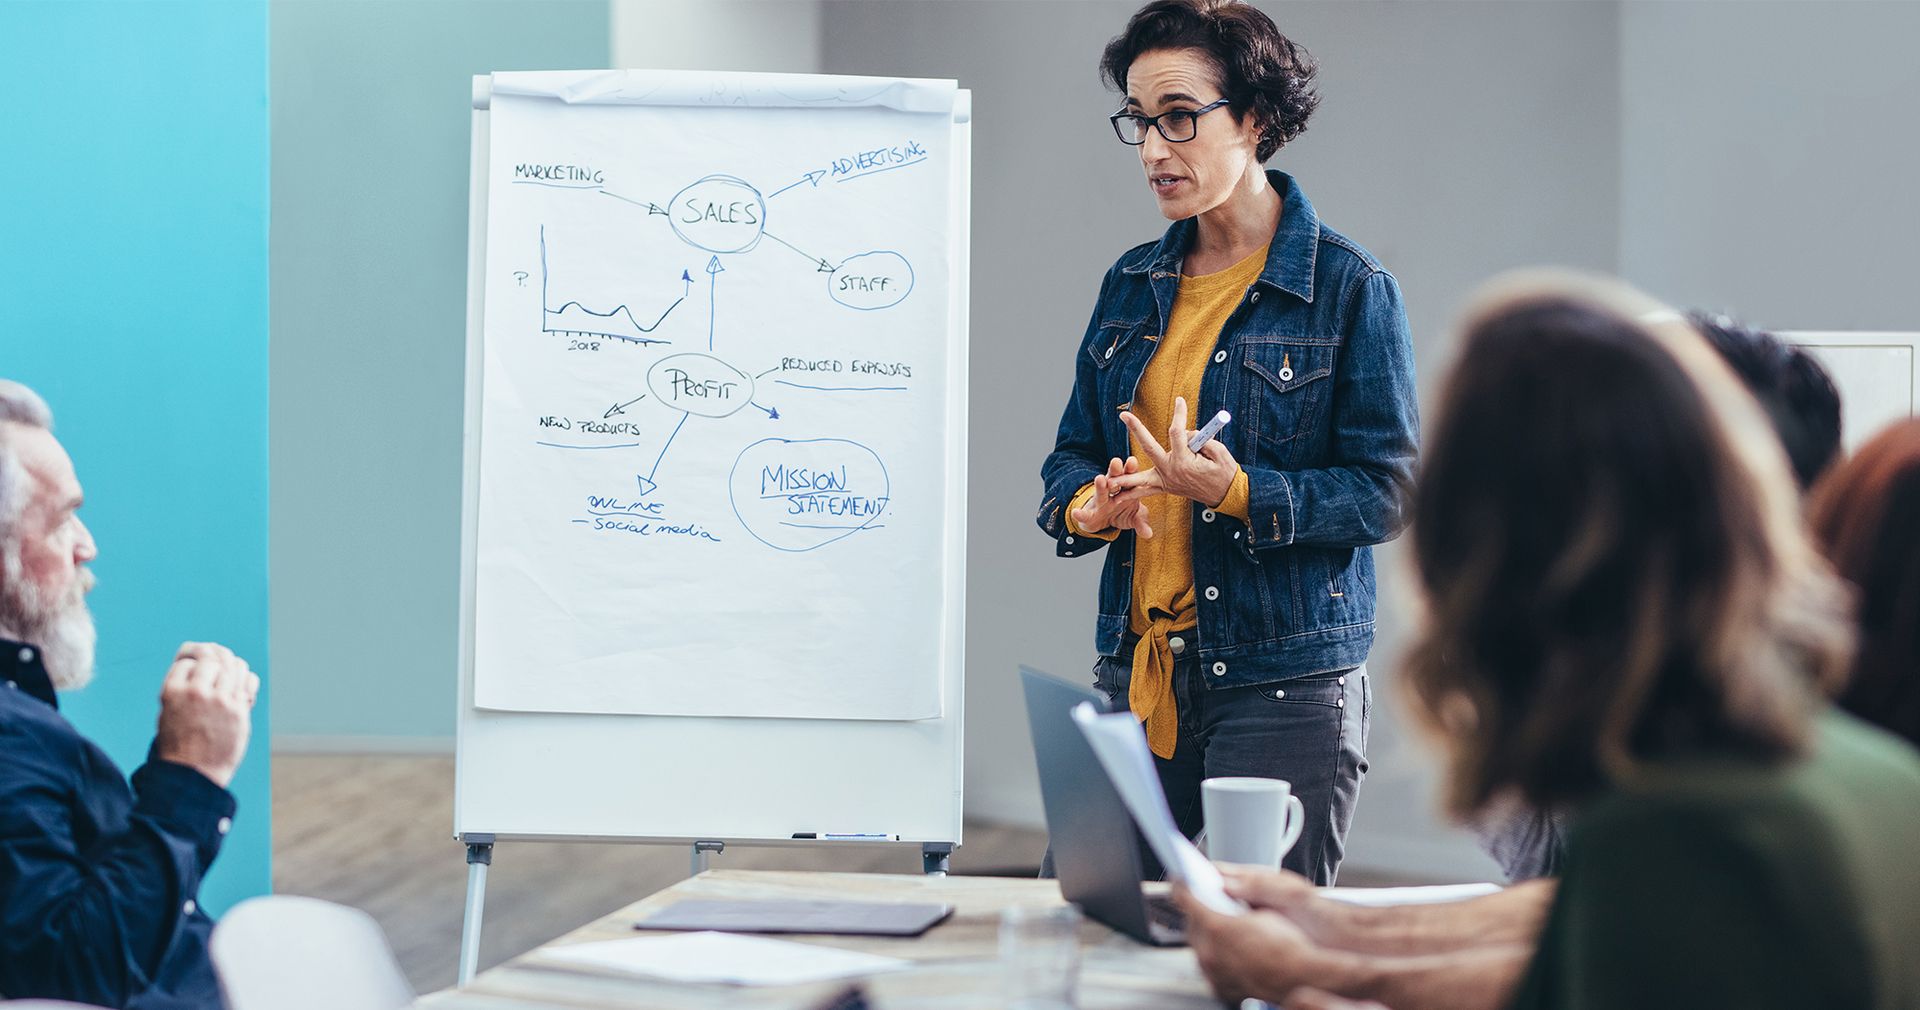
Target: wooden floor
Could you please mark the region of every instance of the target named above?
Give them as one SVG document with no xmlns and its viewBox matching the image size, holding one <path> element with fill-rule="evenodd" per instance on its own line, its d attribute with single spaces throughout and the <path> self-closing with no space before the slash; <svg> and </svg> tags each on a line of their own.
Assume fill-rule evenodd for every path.
<svg viewBox="0 0 1920 1010">
<path fill-rule="evenodd" d="M 311 895 L 366 910 L 380 922 L 415 988 L 423 993 L 452 985 L 455 975 L 467 872 L 462 848 L 451 838 L 452 757 L 275 754 L 273 765 L 274 819 L 274 886 L 277 893 Z M 481 965 L 496 964 L 687 877 L 690 852 L 670 847 L 568 843 L 502 843 L 489 876 Z M 919 872 L 919 853 L 907 846 L 865 850 L 846 846 L 812 851 L 789 849 L 736 849 L 713 858 L 715 868 Z M 1030 875 L 1035 873 L 1046 844 L 1043 833 L 987 824 L 969 825 L 952 867 L 957 874 Z"/>
</svg>

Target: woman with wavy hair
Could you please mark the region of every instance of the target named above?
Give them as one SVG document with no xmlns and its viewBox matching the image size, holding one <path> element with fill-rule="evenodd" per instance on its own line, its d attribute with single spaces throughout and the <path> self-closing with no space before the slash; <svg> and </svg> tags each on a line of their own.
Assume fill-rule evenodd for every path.
<svg viewBox="0 0 1920 1010">
<path fill-rule="evenodd" d="M 1557 275 L 1511 280 L 1491 288 L 1466 318 L 1459 362 L 1445 385 L 1427 450 L 1412 530 L 1418 581 L 1428 611 L 1404 672 L 1417 713 L 1444 748 L 1449 808 L 1466 817 L 1507 801 L 1574 811 L 1566 870 L 1533 953 L 1510 949 L 1500 1003 L 1519 1008 L 1908 1007 L 1920 1005 L 1920 878 L 1909 849 L 1920 833 L 1920 759 L 1899 741 L 1829 706 L 1820 691 L 1844 678 L 1852 644 L 1843 591 L 1804 533 L 1783 454 L 1754 401 L 1681 317 L 1613 284 Z M 1333 1005 L 1292 991 L 1304 985 L 1404 1005 L 1435 1005 L 1414 975 L 1327 949 L 1250 955 L 1246 935 L 1284 936 L 1291 922 L 1269 911 L 1238 919 L 1212 915 L 1188 900 L 1194 946 L 1221 993 Z M 1235 890 L 1258 903 L 1259 880 L 1240 877 Z"/>
</svg>

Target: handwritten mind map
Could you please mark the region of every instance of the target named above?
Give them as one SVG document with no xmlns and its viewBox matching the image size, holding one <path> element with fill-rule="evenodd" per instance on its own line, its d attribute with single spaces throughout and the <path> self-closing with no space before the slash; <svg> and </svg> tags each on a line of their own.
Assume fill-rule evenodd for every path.
<svg viewBox="0 0 1920 1010">
<path fill-rule="evenodd" d="M 752 252 L 765 238 L 802 256 L 824 280 L 827 300 L 842 308 L 868 312 L 897 307 L 912 293 L 916 277 L 908 258 L 893 250 L 866 250 L 834 260 L 814 256 L 767 231 L 768 199 L 746 179 L 714 173 L 688 183 L 662 205 L 607 189 L 605 170 L 577 165 L 514 164 L 512 182 L 593 191 L 665 220 L 675 240 L 708 256 L 700 271 L 706 280 L 705 352 L 676 350 L 645 364 L 644 393 L 608 406 L 597 423 L 588 417 L 574 422 L 549 412 L 538 415 L 537 426 L 594 435 L 641 436 L 645 426 L 640 420 L 612 420 L 643 400 L 679 414 L 648 469 L 634 474 L 639 499 L 612 513 L 591 506 L 569 522 L 596 530 L 723 542 L 712 523 L 668 521 L 661 513 L 659 471 L 682 427 L 690 418 L 723 419 L 750 408 L 777 422 L 780 410 L 756 400 L 757 381 L 778 374 L 769 384 L 826 393 L 910 393 L 911 363 L 855 356 L 811 361 L 782 355 L 772 367 L 751 374 L 714 352 L 721 320 L 721 275 L 729 272 L 721 257 Z M 733 514 L 746 533 L 767 546 L 790 552 L 812 550 L 878 527 L 890 500 L 886 468 L 872 449 L 852 439 L 769 439 L 756 440 L 739 458 L 754 457 L 764 471 L 763 481 L 785 482 L 797 473 L 841 474 L 841 486 L 773 496 L 746 490 L 736 470 L 728 485 Z M 621 345 L 676 345 L 663 331 L 671 315 L 695 295 L 692 267 L 680 270 L 681 289 L 656 312 L 623 302 L 599 309 L 573 297 L 556 297 L 547 225 L 539 226 L 541 331 L 565 338 L 567 351 L 595 353 Z M 913 142 L 839 158 L 774 191 L 776 195 L 834 179 L 849 180 L 887 168 L 909 167 L 928 160 L 924 145 Z M 535 444 L 554 449 L 639 449 L 645 442 L 563 442 L 542 436 Z M 789 371 L 840 373 L 861 381 L 838 385 L 794 381 L 783 374 Z M 820 522 L 816 510 L 838 503 L 857 503 L 857 508 L 834 511 L 835 522 Z M 698 323 L 665 331 L 689 334 L 698 347 Z M 861 473 L 865 489 L 844 486 L 848 473 Z M 770 514 L 768 501 L 784 502 L 785 513 Z M 587 494 L 588 506 L 607 501 L 605 495 Z"/>
<path fill-rule="evenodd" d="M 490 618 L 547 630 L 542 650 L 496 653 L 544 672 L 538 685 L 479 677 L 480 699 L 516 709 L 740 714 L 742 699 L 679 684 L 688 669 L 767 667 L 756 641 L 779 641 L 779 679 L 761 686 L 766 713 L 833 718 L 928 718 L 941 706 L 938 683 L 896 683 L 900 669 L 939 669 L 950 488 L 947 436 L 953 354 L 951 115 L 884 108 L 722 109 L 546 103 L 495 94 L 489 162 L 477 613 L 485 640 Z M 845 643 L 858 641 L 877 658 L 871 678 L 848 669 Z M 638 652 L 683 674 L 634 672 Z"/>
</svg>

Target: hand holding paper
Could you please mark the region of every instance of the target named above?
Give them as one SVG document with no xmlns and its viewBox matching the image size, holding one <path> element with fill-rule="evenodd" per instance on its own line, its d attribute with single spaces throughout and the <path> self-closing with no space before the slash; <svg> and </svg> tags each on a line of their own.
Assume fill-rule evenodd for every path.
<svg viewBox="0 0 1920 1010">
<path fill-rule="evenodd" d="M 1246 906 L 1226 893 L 1222 876 L 1214 865 L 1181 833 L 1170 814 L 1142 727 L 1130 712 L 1100 713 L 1083 701 L 1071 713 L 1170 879 L 1184 886 L 1203 904 L 1220 914 L 1237 915 L 1246 912 Z"/>
</svg>

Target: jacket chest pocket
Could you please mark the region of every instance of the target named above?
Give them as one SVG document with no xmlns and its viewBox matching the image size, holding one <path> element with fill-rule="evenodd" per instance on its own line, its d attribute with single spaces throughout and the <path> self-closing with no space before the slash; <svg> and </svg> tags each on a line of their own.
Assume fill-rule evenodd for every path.
<svg viewBox="0 0 1920 1010">
<path fill-rule="evenodd" d="M 1332 343 L 1292 343 L 1277 341 L 1245 341 L 1239 350 L 1240 362 L 1238 409 L 1234 422 L 1246 424 L 1261 449 L 1279 450 L 1303 436 L 1311 435 L 1323 412 L 1323 403 L 1330 394 L 1336 348 Z"/>
<path fill-rule="evenodd" d="M 1143 321 L 1111 321 L 1102 323 L 1093 341 L 1088 344 L 1086 353 L 1096 369 L 1102 373 L 1111 371 L 1114 365 L 1124 361 L 1133 351 L 1146 325 Z"/>
<path fill-rule="evenodd" d="M 1114 455 L 1126 456 L 1128 444 L 1125 429 L 1118 416 L 1118 411 L 1132 395 L 1130 376 L 1137 376 L 1139 369 L 1128 364 L 1152 344 L 1144 335 L 1148 324 L 1142 321 L 1103 323 L 1086 351 L 1094 366 L 1096 375 L 1095 384 L 1099 393 L 1103 432 Z"/>
</svg>

